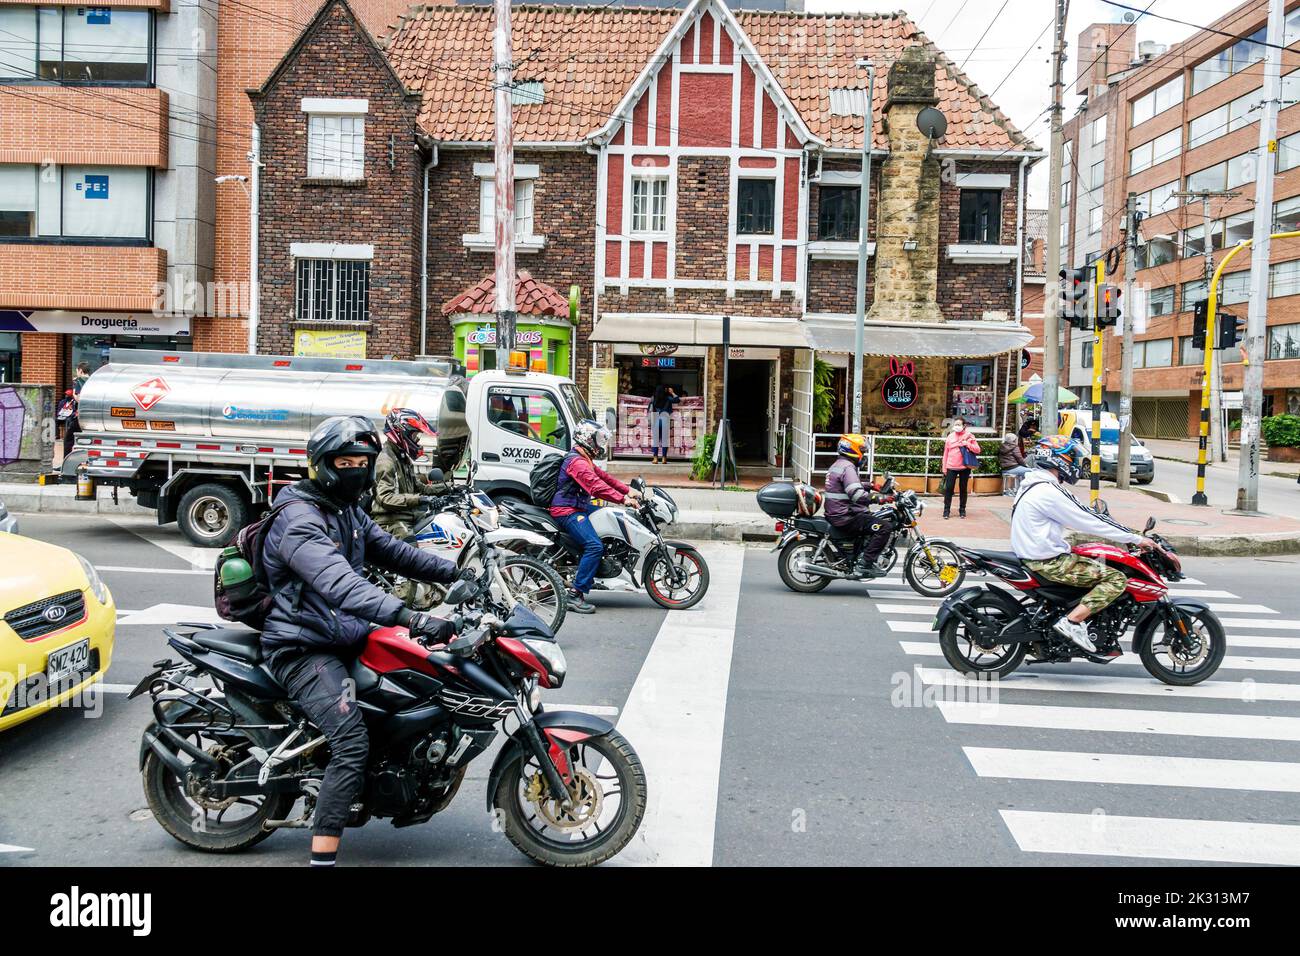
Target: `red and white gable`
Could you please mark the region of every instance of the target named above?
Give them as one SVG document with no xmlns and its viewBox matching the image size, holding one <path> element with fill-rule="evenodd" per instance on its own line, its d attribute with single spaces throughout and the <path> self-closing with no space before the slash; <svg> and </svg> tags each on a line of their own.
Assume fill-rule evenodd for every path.
<svg viewBox="0 0 1300 956">
<path fill-rule="evenodd" d="M 711 0 L 699 0 L 688 7 L 599 136 L 604 142 L 599 164 L 597 270 L 603 286 L 626 290 L 630 287 L 674 289 L 710 288 L 770 290 L 773 296 L 800 289 L 804 279 L 799 237 L 805 234 L 805 143 L 816 141 L 725 5 Z M 678 259 L 691 254 L 691 236 L 677 231 L 678 161 L 689 156 L 726 157 L 729 161 L 729 195 L 717 195 L 718 215 L 728 221 L 726 271 L 715 278 L 687 278 L 678 275 Z M 737 235 L 737 180 L 768 178 L 775 180 L 772 235 Z M 634 179 L 643 181 L 634 196 Z"/>
</svg>

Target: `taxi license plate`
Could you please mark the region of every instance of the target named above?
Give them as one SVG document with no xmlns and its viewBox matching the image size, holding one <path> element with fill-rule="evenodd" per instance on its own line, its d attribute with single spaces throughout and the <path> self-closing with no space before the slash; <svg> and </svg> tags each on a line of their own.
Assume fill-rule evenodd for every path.
<svg viewBox="0 0 1300 956">
<path fill-rule="evenodd" d="M 89 638 L 51 652 L 48 656 L 46 668 L 47 681 L 49 685 L 55 685 L 72 675 L 85 672 L 89 667 L 90 655 Z"/>
</svg>

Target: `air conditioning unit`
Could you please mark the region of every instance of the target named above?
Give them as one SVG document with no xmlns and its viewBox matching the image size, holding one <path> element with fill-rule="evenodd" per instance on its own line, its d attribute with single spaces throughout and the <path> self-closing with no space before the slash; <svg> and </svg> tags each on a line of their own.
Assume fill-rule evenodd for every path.
<svg viewBox="0 0 1300 956">
<path fill-rule="evenodd" d="M 1153 41 L 1139 41 L 1137 49 L 1139 59 L 1144 61 L 1152 59 L 1165 53 L 1168 49 L 1167 45 Z"/>
</svg>

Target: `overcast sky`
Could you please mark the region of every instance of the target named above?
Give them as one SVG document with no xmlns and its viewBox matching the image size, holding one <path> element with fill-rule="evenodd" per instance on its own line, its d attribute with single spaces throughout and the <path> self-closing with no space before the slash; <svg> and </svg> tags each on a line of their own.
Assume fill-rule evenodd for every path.
<svg viewBox="0 0 1300 956">
<path fill-rule="evenodd" d="M 1050 103 L 1051 22 L 1055 4 L 1051 0 L 1001 0 L 806 0 L 806 10 L 889 12 L 904 9 L 942 50 L 959 65 L 987 94 L 997 90 L 994 102 L 1045 151 L 1048 144 L 1048 118 L 1044 112 Z M 1241 4 L 1232 0 L 1156 0 L 1134 26 L 1137 42 L 1148 40 L 1169 44 L 1185 39 L 1194 29 L 1153 16 L 1162 14 L 1200 25 L 1208 24 Z M 1069 91 L 1077 69 L 1073 56 L 1079 33 L 1095 22 L 1122 22 L 1124 10 L 1099 0 L 1070 0 L 1065 34 L 1067 43 L 1065 118 L 1070 118 L 1081 99 Z M 1046 160 L 1037 163 L 1030 182 L 1030 205 L 1044 206 L 1047 180 Z M 1120 0 L 1130 6 L 1145 9 L 1151 0 Z M 1028 50 L 1023 62 L 1016 68 L 1017 60 Z M 992 28 L 980 39 L 994 17 Z M 1014 75 L 1002 83 L 1014 66 Z"/>
</svg>

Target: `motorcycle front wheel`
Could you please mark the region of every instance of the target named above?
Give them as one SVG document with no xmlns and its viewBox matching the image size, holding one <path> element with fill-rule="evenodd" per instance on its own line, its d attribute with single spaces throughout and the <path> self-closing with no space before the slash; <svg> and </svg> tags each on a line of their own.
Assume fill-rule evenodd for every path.
<svg viewBox="0 0 1300 956">
<path fill-rule="evenodd" d="M 1185 639 L 1173 626 L 1163 625 L 1163 635 L 1154 634 L 1142 646 L 1139 653 L 1141 661 L 1150 674 L 1166 684 L 1178 686 L 1190 686 L 1202 682 L 1218 670 L 1226 652 L 1226 636 L 1222 625 L 1213 611 L 1205 610 L 1193 614 L 1186 612 L 1187 634 Z"/>
<path fill-rule="evenodd" d="M 904 577 L 915 592 L 928 597 L 944 597 L 958 590 L 964 582 L 965 572 L 960 565 L 960 559 L 954 547 L 948 544 L 939 542 L 928 542 L 925 546 L 915 545 L 909 550 L 904 562 Z"/>
<path fill-rule="evenodd" d="M 601 736 L 589 737 L 568 747 L 565 754 L 571 774 L 569 806 L 565 806 L 550 793 L 546 778 L 532 753 L 523 752 L 505 768 L 492 800 L 507 838 L 524 854 L 540 864 L 565 867 L 595 866 L 615 856 L 634 837 L 646 810 L 646 780 L 644 768 L 631 744 L 615 730 Z"/>
<path fill-rule="evenodd" d="M 553 633 L 557 633 L 565 620 L 567 609 L 567 592 L 563 578 L 553 568 L 533 558 L 520 555 L 513 555 L 501 561 L 501 572 L 515 599 L 539 617 Z"/>
<path fill-rule="evenodd" d="M 688 545 L 667 545 L 649 558 L 644 575 L 644 585 L 650 597 L 659 605 L 670 610 L 688 609 L 698 603 L 706 593 L 709 585 L 709 572 L 707 564 L 697 549 Z"/>
<path fill-rule="evenodd" d="M 1026 653 L 1025 643 L 1002 644 L 986 649 L 979 645 L 973 635 L 968 634 L 966 625 L 954 615 L 947 620 L 940 632 L 940 646 L 944 657 L 953 669 L 966 676 L 975 677 L 990 675 L 1001 677 L 1011 673 L 1020 665 Z M 1008 610 L 993 598 L 977 594 L 967 602 L 966 606 L 976 619 L 1000 628 L 1012 622 Z"/>
</svg>

